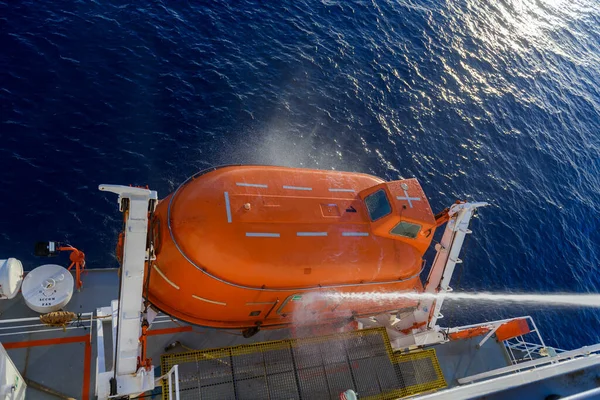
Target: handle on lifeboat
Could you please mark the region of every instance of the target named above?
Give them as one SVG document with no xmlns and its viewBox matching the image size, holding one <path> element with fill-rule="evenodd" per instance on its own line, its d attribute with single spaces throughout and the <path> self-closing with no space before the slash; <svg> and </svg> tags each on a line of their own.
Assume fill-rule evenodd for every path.
<svg viewBox="0 0 600 400">
<path fill-rule="evenodd" d="M 267 313 L 264 318 L 264 320 L 265 322 L 271 313 L 279 303 L 280 301 L 278 297 L 275 302 L 274 302 L 272 306 Z"/>
</svg>

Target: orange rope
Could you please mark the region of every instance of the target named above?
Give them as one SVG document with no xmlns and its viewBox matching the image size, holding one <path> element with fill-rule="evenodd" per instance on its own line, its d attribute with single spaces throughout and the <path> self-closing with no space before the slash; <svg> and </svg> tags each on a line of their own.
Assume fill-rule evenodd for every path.
<svg viewBox="0 0 600 400">
<path fill-rule="evenodd" d="M 76 285 L 78 290 L 82 289 L 83 283 L 81 277 L 81 273 L 85 267 L 85 253 L 73 247 L 67 246 L 62 246 L 57 249 L 60 251 L 71 251 L 70 257 L 71 263 L 68 268 L 69 272 L 75 265 L 76 279 Z"/>
</svg>

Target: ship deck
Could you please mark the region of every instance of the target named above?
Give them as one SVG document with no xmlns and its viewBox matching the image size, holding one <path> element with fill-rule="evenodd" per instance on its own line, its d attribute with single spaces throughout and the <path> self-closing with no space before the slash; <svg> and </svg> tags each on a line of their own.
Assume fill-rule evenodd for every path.
<svg viewBox="0 0 600 400">
<path fill-rule="evenodd" d="M 52 329 L 36 320 L 38 314 L 28 308 L 20 295 L 12 300 L 0 302 L 0 341 L 28 384 L 27 399 L 48 399 L 65 398 L 88 399 L 95 398 L 96 353 L 97 327 L 84 314 L 93 312 L 98 308 L 110 306 L 111 301 L 118 297 L 118 274 L 116 269 L 87 270 L 83 277 L 84 289 L 80 292 L 75 292 L 65 310 L 83 314 L 82 320 L 73 322 L 64 329 Z M 192 326 L 160 314 L 149 329 L 148 350 L 156 368 L 155 375 L 159 376 L 166 371 L 160 371 L 160 360 L 167 346 L 178 343 L 167 352 L 181 352 L 189 350 L 216 348 L 298 337 L 300 333 L 289 329 L 263 330 L 251 338 L 244 338 L 239 331 L 221 330 Z M 509 365 L 510 361 L 503 344 L 490 339 L 479 349 L 475 348 L 481 339 L 477 337 L 471 339 L 452 341 L 434 347 L 448 387 L 457 385 L 457 379 Z M 104 344 L 112 343 L 110 324 L 104 324 Z M 107 365 L 111 364 L 114 355 L 109 354 L 110 345 L 105 345 Z M 147 398 L 162 398 L 161 391 L 158 387 Z"/>
</svg>

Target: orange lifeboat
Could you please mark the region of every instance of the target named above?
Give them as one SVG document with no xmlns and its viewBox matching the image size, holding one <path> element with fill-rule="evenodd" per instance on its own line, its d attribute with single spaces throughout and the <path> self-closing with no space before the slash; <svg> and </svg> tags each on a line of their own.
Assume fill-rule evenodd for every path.
<svg viewBox="0 0 600 400">
<path fill-rule="evenodd" d="M 370 315 L 417 306 L 414 301 L 364 301 L 372 293 L 423 290 L 419 275 L 424 264 L 423 255 L 431 242 L 436 223 L 428 201 L 416 179 L 387 182 L 367 174 L 267 166 L 227 166 L 203 171 L 191 177 L 174 192 L 159 203 L 151 222 L 151 235 L 157 259 L 148 263 L 146 297 L 156 308 L 177 318 L 194 324 L 222 328 L 282 327 L 297 322 L 312 322 Z"/>
</svg>

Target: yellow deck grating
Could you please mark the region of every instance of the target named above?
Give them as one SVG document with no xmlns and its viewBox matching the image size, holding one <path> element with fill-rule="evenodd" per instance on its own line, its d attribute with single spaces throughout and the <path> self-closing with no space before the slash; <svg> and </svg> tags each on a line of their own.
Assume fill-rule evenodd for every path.
<svg viewBox="0 0 600 400">
<path fill-rule="evenodd" d="M 311 338 L 292 339 L 172 354 L 163 354 L 161 358 L 161 370 L 167 372 L 173 365 L 179 365 L 180 399 L 187 399 L 312 399 L 339 399 L 340 393 L 348 389 L 354 389 L 362 399 L 383 400 L 398 398 L 446 386 L 434 350 L 429 350 L 407 355 L 397 355 L 393 354 L 385 328 L 373 328 L 350 332 Z M 168 399 L 168 386 L 163 382 L 163 399 Z"/>
<path fill-rule="evenodd" d="M 429 349 L 407 354 L 394 354 L 394 361 L 404 386 L 386 394 L 386 399 L 394 399 L 445 388 L 447 385 L 441 369 L 434 349 Z M 380 397 L 375 397 L 372 399 L 377 399 Z"/>
</svg>

